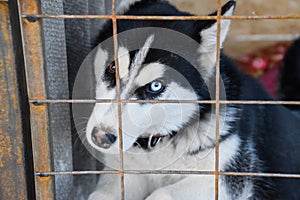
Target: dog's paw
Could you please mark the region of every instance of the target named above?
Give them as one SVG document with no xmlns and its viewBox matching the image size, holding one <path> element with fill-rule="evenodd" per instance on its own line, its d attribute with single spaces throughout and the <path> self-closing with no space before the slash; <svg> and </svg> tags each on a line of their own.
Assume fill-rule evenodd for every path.
<svg viewBox="0 0 300 200">
<path fill-rule="evenodd" d="M 145 199 L 147 200 L 173 200 L 173 198 L 169 192 L 168 190 L 164 189 L 160 189 L 156 190 L 150 195 Z"/>
</svg>

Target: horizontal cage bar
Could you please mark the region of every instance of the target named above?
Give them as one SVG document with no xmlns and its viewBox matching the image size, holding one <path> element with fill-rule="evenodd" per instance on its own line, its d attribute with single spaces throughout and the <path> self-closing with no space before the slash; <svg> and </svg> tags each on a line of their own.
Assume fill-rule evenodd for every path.
<svg viewBox="0 0 300 200">
<path fill-rule="evenodd" d="M 279 101 L 273 100 L 275 101 L 254 100 L 245 101 L 235 100 L 218 100 L 220 101 L 214 100 L 123 100 L 103 99 L 99 100 L 89 99 L 51 99 L 39 100 L 35 100 L 31 99 L 33 100 L 29 100 L 29 102 L 36 106 L 38 106 L 44 104 L 66 103 L 120 103 L 151 103 L 155 104 L 160 103 L 186 103 L 207 104 L 216 104 L 217 102 L 220 104 L 250 104 L 256 104 L 260 105 L 264 104 L 269 105 L 300 105 L 300 101 Z"/>
<path fill-rule="evenodd" d="M 278 173 L 259 173 L 251 172 L 253 173 L 245 172 L 227 172 L 205 171 L 192 171 L 172 170 L 125 170 L 121 173 L 128 174 L 171 174 L 176 175 L 180 174 L 203 175 L 214 175 L 237 176 L 248 176 L 263 177 L 294 178 L 300 178 L 300 174 Z M 85 175 L 106 174 L 120 174 L 120 171 L 114 170 L 112 171 L 76 171 L 54 172 L 36 172 L 36 176 L 44 177 L 60 175 Z"/>
<path fill-rule="evenodd" d="M 60 15 L 40 14 L 22 14 L 22 17 L 28 19 L 28 20 L 33 22 L 38 19 L 41 18 L 67 19 L 107 19 L 128 20 L 217 20 L 217 16 L 163 16 L 141 16 L 119 15 Z M 300 15 L 281 15 L 275 16 L 277 15 L 247 16 L 239 16 L 235 15 L 237 16 L 220 16 L 220 19 L 241 20 L 249 20 L 270 19 L 300 19 Z"/>
</svg>

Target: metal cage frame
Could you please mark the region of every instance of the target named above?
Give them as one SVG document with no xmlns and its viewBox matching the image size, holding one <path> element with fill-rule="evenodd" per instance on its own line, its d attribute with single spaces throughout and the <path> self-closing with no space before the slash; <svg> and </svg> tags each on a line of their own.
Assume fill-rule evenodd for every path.
<svg viewBox="0 0 300 200">
<path fill-rule="evenodd" d="M 112 11 L 111 15 L 77 15 L 55 14 L 42 14 L 40 6 L 42 0 L 14 0 L 15 9 L 17 9 L 19 18 L 20 32 L 22 38 L 21 42 L 27 83 L 28 102 L 30 109 L 30 118 L 33 160 L 34 165 L 35 193 L 37 199 L 54 199 L 54 178 L 64 175 L 81 175 L 104 174 L 120 174 L 121 197 L 124 199 L 124 174 L 189 174 L 210 175 L 215 176 L 215 199 L 219 199 L 218 185 L 219 181 L 219 176 L 223 175 L 228 176 L 258 176 L 271 177 L 294 178 L 300 178 L 300 174 L 264 173 L 252 173 L 220 172 L 219 167 L 219 117 L 220 105 L 225 104 L 265 104 L 300 105 L 300 101 L 234 101 L 220 100 L 220 96 L 219 92 L 220 88 L 219 82 L 220 76 L 220 65 L 219 61 L 220 53 L 220 21 L 226 19 L 234 20 L 295 19 L 300 19 L 300 15 L 264 16 L 221 16 L 221 0 L 217 0 L 217 16 L 133 16 L 117 15 L 115 11 L 116 5 L 116 0 L 111 0 L 112 4 Z M 217 25 L 216 66 L 216 99 L 211 101 L 185 100 L 174 101 L 170 100 L 120 100 L 120 88 L 118 62 L 116 62 L 116 78 L 117 100 L 68 99 L 68 95 L 63 98 L 50 98 L 47 94 L 45 86 L 46 82 L 45 75 L 45 70 L 43 66 L 45 56 L 43 52 L 42 35 L 42 26 L 41 19 L 104 19 L 111 20 L 113 25 L 114 55 L 115 60 L 117 61 L 117 46 L 118 41 L 117 34 L 117 20 L 216 20 Z M 70 170 L 62 171 L 53 171 L 53 164 L 50 159 L 52 151 L 48 133 L 49 129 L 49 117 L 48 113 L 52 105 L 62 104 L 66 105 L 78 103 L 105 103 L 108 102 L 115 102 L 118 106 L 118 125 L 122 128 L 121 109 L 121 103 L 140 103 L 144 102 L 155 103 L 178 103 L 215 104 L 215 109 L 216 119 L 215 124 L 216 126 L 215 171 L 189 171 L 149 170 L 144 170 L 136 171 L 124 170 L 123 165 L 122 129 L 119 129 L 120 146 L 120 170 L 106 171 L 74 171 Z M 9 3 L 2 0 L 0 3 Z"/>
</svg>

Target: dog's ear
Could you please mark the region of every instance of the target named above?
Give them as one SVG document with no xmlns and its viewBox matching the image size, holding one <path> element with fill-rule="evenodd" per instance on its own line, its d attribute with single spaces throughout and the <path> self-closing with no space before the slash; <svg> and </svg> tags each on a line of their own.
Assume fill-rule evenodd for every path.
<svg viewBox="0 0 300 200">
<path fill-rule="evenodd" d="M 216 59 L 216 50 L 217 28 L 217 24 L 215 20 L 208 20 L 206 21 L 199 21 L 199 25 L 201 40 L 199 49 L 199 53 L 200 53 L 202 58 L 200 60 L 202 66 L 207 68 L 208 67 L 212 67 L 215 65 Z M 230 26 L 231 20 L 221 20 L 220 39 L 220 47 L 222 47 L 222 45 L 225 39 L 228 32 Z M 229 1 L 222 7 L 221 14 L 223 16 L 232 16 L 236 5 L 235 1 Z M 208 16 L 216 16 L 218 12 L 214 12 Z"/>
</svg>

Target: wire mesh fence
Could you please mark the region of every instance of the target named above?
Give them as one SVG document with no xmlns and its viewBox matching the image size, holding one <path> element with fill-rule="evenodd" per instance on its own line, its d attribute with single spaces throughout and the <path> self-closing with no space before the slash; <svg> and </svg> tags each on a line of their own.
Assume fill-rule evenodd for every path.
<svg viewBox="0 0 300 200">
<path fill-rule="evenodd" d="M 300 19 L 300 15 L 256 16 L 221 16 L 221 0 L 218 0 L 216 5 L 217 11 L 217 16 L 138 16 L 116 15 L 116 1 L 112 0 L 111 14 L 107 15 L 77 15 L 55 14 L 42 14 L 42 9 L 38 0 L 33 1 L 25 0 L 20 2 L 19 6 L 23 40 L 23 48 L 26 71 L 27 85 L 29 97 L 31 126 L 33 149 L 36 190 L 37 199 L 55 199 L 59 195 L 58 191 L 55 197 L 55 185 L 53 177 L 57 177 L 63 175 L 81 175 L 116 174 L 120 175 L 120 191 L 122 199 L 124 199 L 124 174 L 181 174 L 210 175 L 215 177 L 215 199 L 219 199 L 219 180 L 220 176 L 251 176 L 291 178 L 300 178 L 300 174 L 266 173 L 226 172 L 220 171 L 219 166 L 219 152 L 220 122 L 219 117 L 220 113 L 220 105 L 234 104 L 255 105 L 300 105 L 300 101 L 279 101 L 253 100 L 249 101 L 229 100 L 220 99 L 220 32 L 221 20 L 275 20 Z M 215 166 L 214 171 L 165 170 L 124 170 L 123 155 L 122 129 L 118 128 L 120 165 L 119 170 L 105 171 L 93 171 L 89 170 L 73 171 L 69 168 L 57 168 L 53 171 L 53 160 L 51 139 L 48 134 L 51 118 L 48 114 L 52 110 L 51 106 L 57 104 L 83 104 L 85 103 L 91 104 L 98 103 L 113 103 L 117 104 L 118 127 L 122 127 L 122 110 L 121 105 L 125 103 L 150 103 L 154 104 L 165 103 L 178 103 L 211 104 L 215 106 L 215 112 L 216 118 L 215 125 L 216 129 L 215 134 L 216 138 L 215 143 Z M 215 99 L 207 101 L 203 100 L 132 100 L 121 99 L 120 94 L 120 85 L 118 59 L 118 28 L 117 24 L 118 20 L 215 20 L 217 24 L 216 45 L 216 66 Z M 45 58 L 44 47 L 42 43 L 45 29 L 45 22 L 40 20 L 48 20 L 85 19 L 104 19 L 112 21 L 113 36 L 114 58 L 116 65 L 116 83 L 117 99 L 66 99 L 67 95 L 62 98 L 49 98 L 47 91 L 47 75 L 45 62 L 48 62 Z M 57 184 L 60 181 L 55 179 Z M 64 21 L 58 21 L 59 24 Z"/>
</svg>

